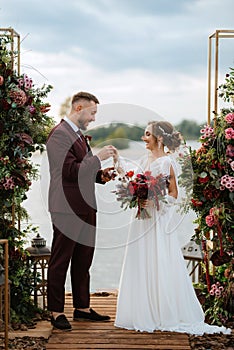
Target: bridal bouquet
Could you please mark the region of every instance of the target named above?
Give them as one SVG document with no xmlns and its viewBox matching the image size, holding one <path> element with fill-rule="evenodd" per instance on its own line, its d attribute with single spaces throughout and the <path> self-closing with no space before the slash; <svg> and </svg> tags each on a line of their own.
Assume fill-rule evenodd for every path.
<svg viewBox="0 0 234 350">
<path fill-rule="evenodd" d="M 161 209 L 160 208 L 160 201 L 166 202 L 165 197 L 167 193 L 167 188 L 169 184 L 169 177 L 162 174 L 160 174 L 154 178 L 149 170 L 143 173 L 139 173 L 134 176 L 134 171 L 128 171 L 123 177 L 119 178 L 119 184 L 117 184 L 117 190 L 113 191 L 117 197 L 117 201 L 121 201 L 121 207 L 125 209 L 138 207 L 136 218 L 141 219 L 145 219 L 151 217 L 146 208 L 143 208 L 142 204 L 146 200 L 152 200 L 157 210 Z"/>
</svg>

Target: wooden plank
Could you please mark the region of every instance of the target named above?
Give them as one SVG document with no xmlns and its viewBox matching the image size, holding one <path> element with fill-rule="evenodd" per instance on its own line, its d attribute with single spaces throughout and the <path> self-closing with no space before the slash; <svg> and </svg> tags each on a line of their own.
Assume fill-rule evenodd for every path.
<svg viewBox="0 0 234 350">
<path fill-rule="evenodd" d="M 172 332 L 164 332 L 156 331 L 152 333 L 144 332 L 139 332 L 132 330 L 127 330 L 115 327 L 114 323 L 116 311 L 116 306 L 117 296 L 112 294 L 104 297 L 102 296 L 91 296 L 91 307 L 101 313 L 111 315 L 111 321 L 106 322 L 73 321 L 73 314 L 72 299 L 71 295 L 66 295 L 66 301 L 65 312 L 73 328 L 71 332 L 63 332 L 58 330 L 54 330 L 46 346 L 46 350 L 67 349 L 71 350 L 106 349 L 130 349 L 141 350 L 146 349 L 165 350 L 190 350 L 188 338 L 187 334 Z"/>
<path fill-rule="evenodd" d="M 135 344 L 133 345 L 140 344 L 138 345 L 150 343 L 150 345 L 166 344 L 169 345 L 180 345 L 182 340 L 178 339 L 166 339 L 164 338 L 150 339 L 146 337 L 144 338 L 134 337 L 134 338 L 126 336 L 125 338 L 120 337 L 118 338 L 114 337 L 110 338 L 98 338 L 93 336 L 88 338 L 79 338 L 77 337 L 73 338 L 69 337 L 65 337 L 61 335 L 54 338 L 50 341 L 50 344 L 57 344 L 55 343 L 64 344 L 97 344 L 95 343 L 102 344 L 109 344 L 111 341 L 111 344 Z"/>
<path fill-rule="evenodd" d="M 125 344 L 121 346 L 118 344 L 85 344 L 85 346 L 81 344 L 73 344 L 72 346 L 64 344 L 55 344 L 51 344 L 45 348 L 49 350 L 54 349 L 66 349 L 73 350 L 82 349 L 86 350 L 91 349 L 106 349 L 110 350 L 115 349 L 129 349 L 142 350 L 146 349 L 165 350 L 163 349 L 170 350 L 190 350 L 190 346 L 188 345 L 177 345 L 168 347 L 168 345 L 161 345 L 163 344 L 155 345 L 149 345 L 145 344 L 141 347 L 138 345 L 133 345 Z"/>
<path fill-rule="evenodd" d="M 187 335 L 182 334 L 176 335 L 164 332 L 145 333 L 138 333 L 134 331 L 125 331 L 117 333 L 112 331 L 113 330 L 109 331 L 92 330 L 92 336 L 97 338 L 98 337 L 106 337 L 113 338 L 111 337 L 120 338 L 129 337 L 130 334 L 131 338 L 136 338 L 159 339 L 175 339 L 175 338 L 179 340 L 180 341 L 183 339 L 187 339 Z M 78 334 L 83 337 L 90 337 L 90 331 L 88 330 L 82 330 L 80 331 L 74 331 L 66 333 L 61 334 L 61 332 L 59 331 L 53 331 L 59 333 L 55 334 L 54 333 L 54 337 L 59 336 L 72 338 L 76 338 Z"/>
</svg>

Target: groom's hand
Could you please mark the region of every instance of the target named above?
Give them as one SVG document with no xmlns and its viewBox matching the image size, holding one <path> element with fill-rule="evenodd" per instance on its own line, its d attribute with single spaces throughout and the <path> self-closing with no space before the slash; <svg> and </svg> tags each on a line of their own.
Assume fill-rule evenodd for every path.
<svg viewBox="0 0 234 350">
<path fill-rule="evenodd" d="M 111 145 L 106 145 L 108 146 L 104 146 L 97 154 L 97 155 L 101 161 L 104 160 L 109 159 L 107 158 L 113 157 L 116 152 L 117 151 L 115 147 Z"/>
<path fill-rule="evenodd" d="M 103 168 L 101 178 L 103 182 L 109 182 L 110 180 L 114 180 L 117 175 L 118 174 L 114 171 L 114 167 L 109 167 L 104 169 Z"/>
</svg>

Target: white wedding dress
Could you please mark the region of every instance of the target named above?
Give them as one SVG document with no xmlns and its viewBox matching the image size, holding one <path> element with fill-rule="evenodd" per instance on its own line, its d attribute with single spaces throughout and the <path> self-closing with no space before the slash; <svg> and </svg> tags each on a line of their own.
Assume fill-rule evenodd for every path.
<svg viewBox="0 0 234 350">
<path fill-rule="evenodd" d="M 132 330 L 152 332 L 156 330 L 182 332 L 200 335 L 204 333 L 213 333 L 217 332 L 230 333 L 230 330 L 224 327 L 212 326 L 204 323 L 204 314 L 201 306 L 197 298 L 182 254 L 177 235 L 178 233 L 176 228 L 177 224 L 173 222 L 175 211 L 175 200 L 172 196 L 167 196 L 170 203 L 162 205 L 159 211 L 154 208 L 147 209 L 152 217 L 148 219 L 140 220 L 135 218 L 136 212 L 133 213 L 122 270 L 118 296 L 115 326 Z M 171 165 L 177 174 L 175 163 L 170 155 L 158 159 L 150 163 L 145 158 L 137 172 L 148 170 L 152 171 L 153 176 L 157 175 L 161 173 L 169 175 Z"/>
</svg>

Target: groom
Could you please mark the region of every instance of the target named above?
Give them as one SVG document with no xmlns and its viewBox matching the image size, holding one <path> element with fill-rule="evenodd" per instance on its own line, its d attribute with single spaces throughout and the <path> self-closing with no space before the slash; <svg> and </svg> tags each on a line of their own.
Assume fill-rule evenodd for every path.
<svg viewBox="0 0 234 350">
<path fill-rule="evenodd" d="M 73 96 L 70 113 L 56 126 L 51 131 L 46 145 L 49 163 L 50 174 L 49 207 L 53 228 L 53 239 L 48 271 L 48 309 L 51 313 L 51 322 L 54 327 L 63 330 L 71 330 L 71 326 L 64 313 L 64 306 L 65 294 L 64 289 L 68 267 L 71 266 L 71 281 L 74 311 L 73 320 L 85 319 L 95 321 L 107 321 L 111 317 L 99 314 L 90 308 L 90 295 L 89 288 L 90 278 L 89 271 L 93 258 L 95 242 L 96 218 L 95 182 L 104 184 L 111 179 L 110 170 L 114 168 L 101 169 L 101 161 L 112 157 L 117 150 L 111 145 L 104 147 L 94 156 L 81 130 L 86 130 L 90 122 L 95 121 L 98 99 L 92 94 L 85 92 L 79 92 Z"/>
</svg>

